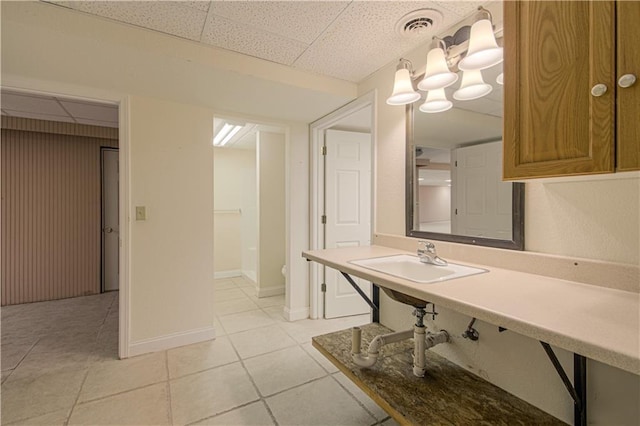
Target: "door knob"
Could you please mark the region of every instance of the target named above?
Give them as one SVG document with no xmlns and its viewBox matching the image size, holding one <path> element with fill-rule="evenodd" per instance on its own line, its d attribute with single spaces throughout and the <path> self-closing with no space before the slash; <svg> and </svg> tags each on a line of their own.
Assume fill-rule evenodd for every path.
<svg viewBox="0 0 640 426">
<path fill-rule="evenodd" d="M 618 81 L 618 85 L 622 88 L 627 88 L 633 85 L 636 81 L 636 76 L 633 74 L 625 74 L 620 77 Z"/>
<path fill-rule="evenodd" d="M 599 97 L 603 95 L 607 92 L 607 87 L 605 84 L 599 83 L 601 84 L 597 84 L 592 87 L 591 92 L 592 96 L 597 97 Z"/>
<path fill-rule="evenodd" d="M 113 232 L 113 228 L 109 227 L 105 227 L 104 230 L 105 233 L 111 233 Z"/>
</svg>

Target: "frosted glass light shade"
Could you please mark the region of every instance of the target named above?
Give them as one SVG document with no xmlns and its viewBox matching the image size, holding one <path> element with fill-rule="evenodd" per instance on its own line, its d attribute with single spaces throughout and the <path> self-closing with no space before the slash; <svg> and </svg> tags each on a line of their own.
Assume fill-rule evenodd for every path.
<svg viewBox="0 0 640 426">
<path fill-rule="evenodd" d="M 460 88 L 452 94 L 455 100 L 471 100 L 480 98 L 490 93 L 493 89 L 491 85 L 487 84 L 483 81 L 482 75 L 480 70 L 471 70 L 463 72 L 462 80 Z"/>
<path fill-rule="evenodd" d="M 501 73 L 497 76 L 496 80 L 497 84 L 502 85 L 504 84 L 503 75 L 503 73 Z"/>
<path fill-rule="evenodd" d="M 425 76 L 418 84 L 418 89 L 425 91 L 447 87 L 458 81 L 458 75 L 450 71 L 447 65 L 444 50 L 441 48 L 433 48 L 428 52 Z"/>
<path fill-rule="evenodd" d="M 396 71 L 392 95 L 387 99 L 386 103 L 390 105 L 405 105 L 416 101 L 420 99 L 420 94 L 414 91 L 409 70 L 404 68 L 403 68 Z"/>
<path fill-rule="evenodd" d="M 443 112 L 448 110 L 452 108 L 452 102 L 447 99 L 445 92 L 443 87 L 439 89 L 435 89 L 428 92 L 426 100 L 419 108 L 420 111 L 427 113 L 434 113 Z"/>
<path fill-rule="evenodd" d="M 494 36 L 492 24 L 487 18 L 474 23 L 471 28 L 469 43 L 469 47 L 466 55 L 458 64 L 459 69 L 465 71 L 474 69 L 478 70 L 487 68 L 497 64 L 503 61 L 503 48 L 498 46 Z"/>
</svg>

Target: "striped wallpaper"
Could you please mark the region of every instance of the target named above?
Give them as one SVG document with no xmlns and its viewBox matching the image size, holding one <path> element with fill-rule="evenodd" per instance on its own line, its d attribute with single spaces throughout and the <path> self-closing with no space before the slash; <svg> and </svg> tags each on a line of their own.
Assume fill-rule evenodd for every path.
<svg viewBox="0 0 640 426">
<path fill-rule="evenodd" d="M 100 293 L 101 243 L 100 146 L 118 147 L 117 129 L 34 120 L 10 118 L 2 116 L 1 168 L 1 231 L 2 249 L 1 274 L 2 306 L 8 305 L 65 298 Z"/>
</svg>

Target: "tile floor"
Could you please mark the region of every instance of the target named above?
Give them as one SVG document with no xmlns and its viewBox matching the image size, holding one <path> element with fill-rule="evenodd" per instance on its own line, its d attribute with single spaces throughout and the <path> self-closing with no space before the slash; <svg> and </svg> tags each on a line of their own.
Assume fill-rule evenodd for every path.
<svg viewBox="0 0 640 426">
<path fill-rule="evenodd" d="M 392 419 L 311 346 L 311 337 L 317 335 L 369 322 L 369 315 L 329 320 L 307 320 L 287 323 L 282 315 L 284 296 L 258 299 L 251 284 L 242 277 L 215 281 L 215 323 L 218 336 L 215 340 L 117 361 L 118 300 L 117 293 L 2 308 L 2 361 L 1 424 L 50 425 L 122 424 L 137 425 L 193 424 L 206 425 L 396 425 Z"/>
</svg>

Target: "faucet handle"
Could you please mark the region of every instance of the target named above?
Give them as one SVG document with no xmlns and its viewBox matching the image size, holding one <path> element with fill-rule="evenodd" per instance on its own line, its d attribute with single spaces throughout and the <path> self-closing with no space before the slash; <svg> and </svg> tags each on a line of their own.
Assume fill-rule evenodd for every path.
<svg viewBox="0 0 640 426">
<path fill-rule="evenodd" d="M 431 253 L 435 253 L 435 246 L 432 242 L 424 240 L 419 240 L 418 243 L 418 253 L 426 253 L 424 252 Z"/>
</svg>

